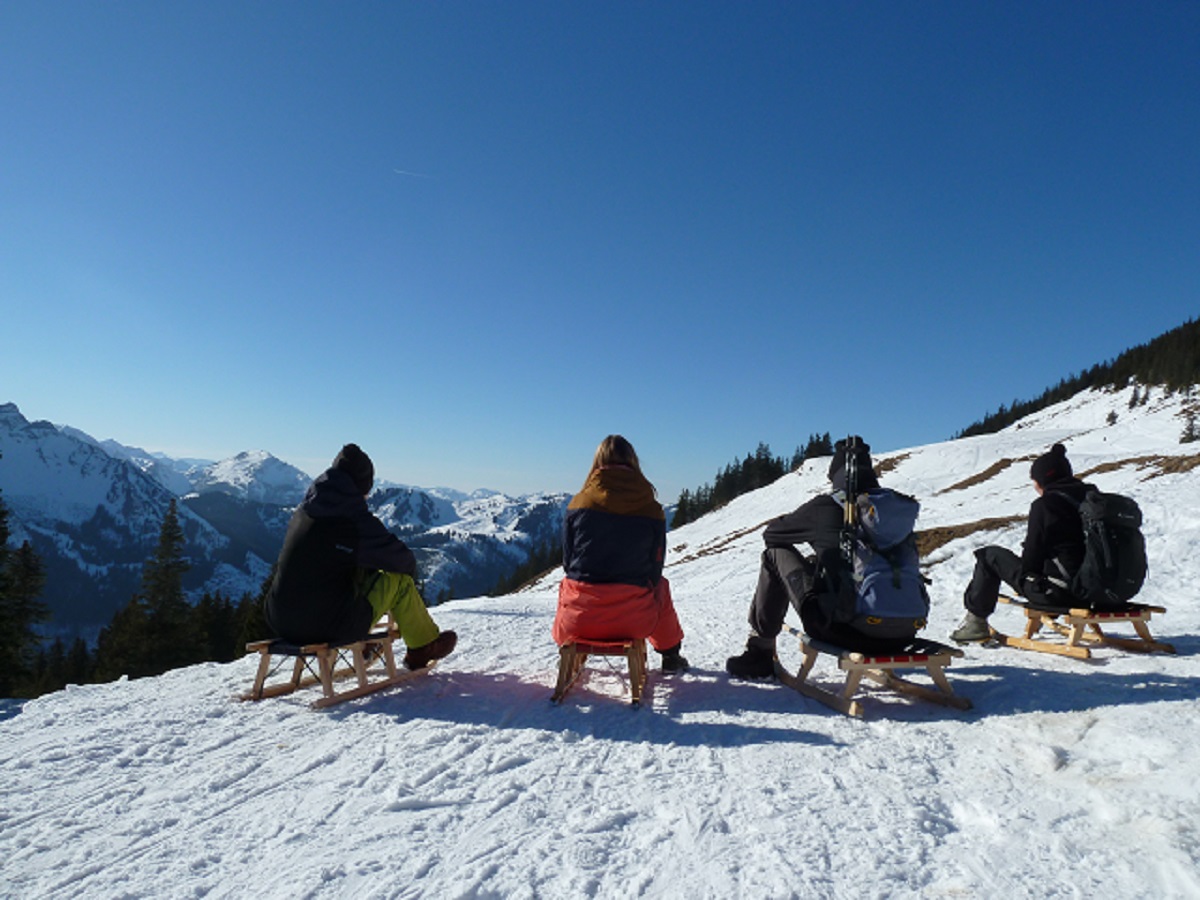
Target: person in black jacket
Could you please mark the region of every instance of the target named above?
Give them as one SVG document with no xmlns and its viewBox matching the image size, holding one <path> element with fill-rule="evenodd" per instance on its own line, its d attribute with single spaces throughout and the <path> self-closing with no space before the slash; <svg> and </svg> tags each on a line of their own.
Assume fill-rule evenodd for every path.
<svg viewBox="0 0 1200 900">
<path fill-rule="evenodd" d="M 1030 507 L 1026 534 L 1021 555 L 999 546 L 986 546 L 976 551 L 976 564 L 972 579 L 964 593 L 965 618 L 950 638 L 958 642 L 981 641 L 991 637 L 987 620 L 996 607 L 1001 581 L 1005 582 L 1036 607 L 1068 607 L 1074 600 L 1070 586 L 1083 561 L 1085 549 L 1084 534 L 1078 506 L 1092 486 L 1075 478 L 1064 446 L 1057 443 L 1032 463 L 1030 475 L 1038 497 Z"/>
<path fill-rule="evenodd" d="M 833 492 L 816 496 L 792 512 L 774 519 L 766 526 L 759 578 L 749 613 L 750 634 L 744 653 L 727 659 L 726 670 L 734 678 L 762 678 L 774 676 L 775 644 L 789 606 L 796 608 L 808 636 L 852 649 L 884 652 L 910 640 L 912 636 L 882 641 L 862 634 L 836 619 L 834 611 L 838 600 L 840 583 L 834 583 L 841 566 L 840 540 L 844 519 L 844 500 L 847 483 L 845 441 L 838 441 L 828 474 Z M 856 448 L 852 455 L 858 492 L 879 488 L 867 445 L 859 439 L 852 439 Z M 816 557 L 802 556 L 795 544 L 809 544 Z"/>
<path fill-rule="evenodd" d="M 363 639 L 380 619 L 390 612 L 408 649 L 404 662 L 409 669 L 417 669 L 449 654 L 456 644 L 456 633 L 438 630 L 415 586 L 416 562 L 413 552 L 371 513 L 365 500 L 373 485 L 374 467 L 368 456 L 355 443 L 343 446 L 330 468 L 315 480 L 291 519 L 266 600 L 266 621 L 279 637 L 294 644 L 326 643 L 341 644 Z"/>
</svg>

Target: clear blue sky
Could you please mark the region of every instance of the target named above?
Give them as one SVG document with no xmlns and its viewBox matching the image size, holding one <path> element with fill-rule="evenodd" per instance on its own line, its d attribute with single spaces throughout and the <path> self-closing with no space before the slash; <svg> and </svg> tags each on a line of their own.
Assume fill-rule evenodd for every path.
<svg viewBox="0 0 1200 900">
<path fill-rule="evenodd" d="M 1200 312 L 1200 3 L 1193 2 L 466 2 L 6 2 L 0 5 L 0 396 L 27 414 L 173 455 L 218 458 L 262 448 L 315 474 L 346 440 L 359 442 L 391 481 L 513 491 L 577 489 L 599 438 L 616 430 L 631 438 L 666 501 L 763 441 L 787 455 L 812 432 L 861 432 L 880 451 L 945 439 L 984 414 L 1168 330 Z"/>
</svg>

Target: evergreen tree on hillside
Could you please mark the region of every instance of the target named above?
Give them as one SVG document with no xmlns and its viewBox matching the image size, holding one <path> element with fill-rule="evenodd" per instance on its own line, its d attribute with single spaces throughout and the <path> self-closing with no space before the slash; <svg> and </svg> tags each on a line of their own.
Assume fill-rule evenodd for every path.
<svg viewBox="0 0 1200 900">
<path fill-rule="evenodd" d="M 275 576 L 277 566 L 273 566 L 271 572 L 263 582 L 257 595 L 244 594 L 238 604 L 236 612 L 236 622 L 238 631 L 236 643 L 239 653 L 244 653 L 245 644 L 275 637 L 266 620 L 265 610 L 266 598 Z"/>
<path fill-rule="evenodd" d="M 694 519 L 692 507 L 693 503 L 691 490 L 684 489 L 681 493 L 677 501 L 671 526 L 674 527 Z"/>
<path fill-rule="evenodd" d="M 66 667 L 62 685 L 56 685 L 53 689 L 58 689 L 68 684 L 85 684 L 91 682 L 93 674 L 94 660 L 86 642 L 82 637 L 77 637 L 73 642 L 66 658 Z"/>
<path fill-rule="evenodd" d="M 178 666 L 201 661 L 204 657 L 201 637 L 192 626 L 193 611 L 187 602 L 181 579 L 191 565 L 184 556 L 185 536 L 179 522 L 176 501 L 172 499 L 165 514 L 156 551 L 143 568 L 142 595 L 146 604 L 152 641 L 150 660 L 156 674 Z"/>
<path fill-rule="evenodd" d="M 676 528 L 695 520 L 706 513 L 722 506 L 740 495 L 767 485 L 797 468 L 802 461 L 800 449 L 789 459 L 773 456 L 768 445 L 760 442 L 755 451 L 742 460 L 736 460 L 722 468 L 717 474 L 712 484 L 706 484 L 696 489 L 682 491 L 676 504 L 673 518 L 670 527 Z"/>
<path fill-rule="evenodd" d="M 194 628 L 193 612 L 186 600 L 182 584 L 183 576 L 190 566 L 183 554 L 185 541 L 174 498 L 165 514 L 156 550 L 143 569 L 141 589 L 101 633 L 97 651 L 96 675 L 99 680 L 110 680 L 121 676 L 138 677 L 160 674 L 172 668 L 200 661 L 204 658 L 203 642 Z"/>
<path fill-rule="evenodd" d="M 994 433 L 1033 413 L 1069 398 L 1086 389 L 1106 387 L 1123 388 L 1132 382 L 1136 384 L 1128 407 L 1144 405 L 1150 400 L 1150 385 L 1160 385 L 1171 392 L 1200 383 L 1200 320 L 1190 320 L 1182 325 L 1145 344 L 1127 350 L 1110 362 L 1095 365 L 1077 375 L 1064 379 L 1034 400 L 1013 402 L 1009 408 L 1003 405 L 995 412 L 974 423 L 954 437 L 965 437 Z M 1138 384 L 1146 386 L 1144 392 L 1139 395 Z"/>
<path fill-rule="evenodd" d="M 833 441 L 829 432 L 825 432 L 822 436 L 815 433 L 810 436 L 803 452 L 803 457 L 805 460 L 833 455 L 834 449 Z"/>
<path fill-rule="evenodd" d="M 563 558 L 562 543 L 560 537 L 551 538 L 532 548 L 526 561 L 518 566 L 508 575 L 500 578 L 488 595 L 495 597 L 511 593 L 533 580 L 562 564 Z"/>
<path fill-rule="evenodd" d="M 230 662 L 242 656 L 244 645 L 238 643 L 239 631 L 236 608 L 231 599 L 219 592 L 213 594 L 205 593 L 192 612 L 194 639 L 199 642 L 199 658 L 204 661 Z"/>
<path fill-rule="evenodd" d="M 1184 429 L 1180 438 L 1180 443 L 1191 443 L 1197 441 L 1200 437 L 1197 432 L 1196 419 L 1195 412 L 1189 409 L 1185 416 L 1185 424 Z"/>
<path fill-rule="evenodd" d="M 0 696 L 14 696 L 17 688 L 23 694 L 28 693 L 41 640 L 35 626 L 49 618 L 48 609 L 39 599 L 45 580 L 44 566 L 27 541 L 14 552 L 4 552 L 3 575 L 0 579 Z"/>
<path fill-rule="evenodd" d="M 134 595 L 127 604 L 116 612 L 109 624 L 101 630 L 97 645 L 94 678 L 100 682 L 114 681 L 123 675 L 137 677 L 153 674 L 147 654 L 146 646 L 150 638 L 147 609 L 143 600 L 139 595 Z"/>
<path fill-rule="evenodd" d="M 48 611 L 39 598 L 45 582 L 45 574 L 42 562 L 27 541 L 14 552 L 8 546 L 10 535 L 7 507 L 0 498 L 0 697 L 11 697 L 18 688 L 27 687 L 32 678 L 41 639 L 35 626 L 48 618 Z"/>
</svg>

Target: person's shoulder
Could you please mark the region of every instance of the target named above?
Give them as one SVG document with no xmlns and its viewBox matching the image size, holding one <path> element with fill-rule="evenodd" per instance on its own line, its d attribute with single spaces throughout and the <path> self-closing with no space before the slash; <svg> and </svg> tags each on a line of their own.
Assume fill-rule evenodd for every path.
<svg viewBox="0 0 1200 900">
<path fill-rule="evenodd" d="M 1095 486 L 1075 478 L 1069 478 L 1046 487 L 1043 498 L 1056 496 L 1075 503 L 1082 501 L 1089 492 L 1096 490 Z"/>
<path fill-rule="evenodd" d="M 834 512 L 840 515 L 843 508 L 841 502 L 831 493 L 821 493 L 810 498 L 793 511 L 789 516 L 802 516 Z"/>
</svg>

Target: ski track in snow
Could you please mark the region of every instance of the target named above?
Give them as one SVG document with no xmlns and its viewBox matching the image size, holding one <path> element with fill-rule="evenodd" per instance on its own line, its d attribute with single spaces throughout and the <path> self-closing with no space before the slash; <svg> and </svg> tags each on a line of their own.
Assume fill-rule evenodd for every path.
<svg viewBox="0 0 1200 900">
<path fill-rule="evenodd" d="M 585 897 L 1200 897 L 1200 765 L 1194 751 L 1200 702 L 1200 593 L 1195 548 L 1200 540 L 1200 472 L 1150 479 L 1131 466 L 1094 478 L 1103 488 L 1133 494 L 1143 506 L 1153 572 L 1141 599 L 1170 609 L 1151 625 L 1180 655 L 1137 655 L 1101 648 L 1091 663 L 1015 650 L 973 647 L 948 670 L 954 688 L 975 702 L 965 714 L 867 689 L 867 721 L 852 721 L 775 683 L 731 683 L 722 672 L 725 657 L 740 650 L 762 545 L 757 524 L 790 509 L 823 487 L 824 464 L 817 463 L 670 535 L 669 575 L 687 636 L 684 649 L 694 668 L 681 679 L 652 674 L 642 709 L 630 709 L 624 668 L 595 659 L 561 707 L 549 704 L 558 656 L 550 638 L 555 578 L 509 598 L 458 601 L 433 610 L 440 625 L 460 631 L 459 649 L 430 675 L 395 690 L 314 712 L 314 690 L 253 704 L 234 700 L 252 681 L 256 661 L 201 665 L 152 679 L 76 687 L 31 702 L 0 725 L 0 896 L 9 897 Z M 1119 396 L 1086 394 L 999 435 L 916 448 L 884 481 L 923 500 L 921 528 L 1024 513 L 1032 497 L 1022 462 L 969 489 L 938 493 L 1006 457 L 1017 459 L 1065 438 L 1077 468 L 1158 448 L 1181 454 L 1167 404 L 1134 416 Z M 959 539 L 934 554 L 930 637 L 943 638 L 956 623 L 975 548 L 991 541 L 1019 547 L 1020 525 Z M 829 686 L 838 678 L 833 662 L 823 657 L 814 676 Z M 785 634 L 779 656 L 794 670 L 800 651 Z M 994 622 L 1012 632 L 1020 612 L 1000 607 Z M 1119 426 L 1097 428 L 1109 408 L 1119 411 Z"/>
</svg>

